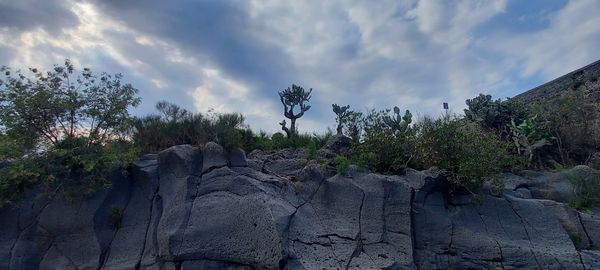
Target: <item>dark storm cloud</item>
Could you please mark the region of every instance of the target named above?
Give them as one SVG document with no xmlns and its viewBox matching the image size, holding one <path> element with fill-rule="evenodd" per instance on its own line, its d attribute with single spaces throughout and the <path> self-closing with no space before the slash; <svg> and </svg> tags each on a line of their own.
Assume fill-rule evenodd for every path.
<svg viewBox="0 0 600 270">
<path fill-rule="evenodd" d="M 41 27 L 47 31 L 53 33 L 57 33 L 63 28 L 73 26 L 77 24 L 78 20 L 75 14 L 73 14 L 67 1 L 57 0 L 45 0 L 41 1 L 33 0 L 2 0 L 0 3 L 0 26 L 15 28 L 20 32 L 32 29 L 32 28 Z"/>
<path fill-rule="evenodd" d="M 186 54 L 194 57 L 200 61 L 206 61 L 216 66 L 234 79 L 243 81 L 261 92 L 256 94 L 274 93 L 273 87 L 284 86 L 293 80 L 293 66 L 280 49 L 269 45 L 256 37 L 259 30 L 247 12 L 246 1 L 172 1 L 146 1 L 142 4 L 136 1 L 96 1 L 95 3 L 105 14 L 135 30 L 173 43 L 180 47 Z"/>
<path fill-rule="evenodd" d="M 141 106 L 144 112 L 153 112 L 155 103 L 161 100 L 166 100 L 177 104 L 188 109 L 193 109 L 193 101 L 181 90 L 192 89 L 202 80 L 195 73 L 194 67 L 179 63 L 175 63 L 168 61 L 163 49 L 156 46 L 142 46 L 136 42 L 132 42 L 127 33 L 113 32 L 105 32 L 104 36 L 107 40 L 111 40 L 111 46 L 117 51 L 126 53 L 126 56 L 129 62 L 136 63 L 134 68 L 129 72 L 131 77 L 136 76 L 142 76 L 135 81 L 134 85 L 139 85 L 140 90 L 144 92 L 144 101 Z M 167 84 L 163 90 L 151 91 L 149 90 L 157 87 L 151 83 L 152 79 L 161 81 Z M 124 66 L 117 70 L 128 70 Z M 107 61 L 111 59 L 105 59 L 99 62 Z M 166 92 L 171 92 L 167 96 Z"/>
</svg>

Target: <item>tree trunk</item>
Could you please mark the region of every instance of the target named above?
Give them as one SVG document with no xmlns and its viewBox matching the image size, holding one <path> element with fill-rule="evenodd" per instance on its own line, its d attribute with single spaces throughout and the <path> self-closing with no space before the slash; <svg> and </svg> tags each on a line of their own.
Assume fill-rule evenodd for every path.
<svg viewBox="0 0 600 270">
<path fill-rule="evenodd" d="M 286 134 L 287 138 L 291 137 L 290 136 L 290 131 L 286 126 L 285 120 L 281 122 L 280 123 L 281 127 L 282 125 L 282 129 Z"/>
<path fill-rule="evenodd" d="M 296 118 L 291 117 L 293 118 L 289 119 L 291 120 L 290 131 L 291 134 L 289 135 L 293 136 L 297 134 L 296 125 L 295 126 Z"/>
</svg>

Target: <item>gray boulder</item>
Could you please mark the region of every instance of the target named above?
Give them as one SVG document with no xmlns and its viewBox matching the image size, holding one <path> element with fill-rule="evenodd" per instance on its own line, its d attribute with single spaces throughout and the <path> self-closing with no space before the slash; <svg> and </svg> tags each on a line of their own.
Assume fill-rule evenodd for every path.
<svg viewBox="0 0 600 270">
<path fill-rule="evenodd" d="M 319 156 L 326 158 L 332 158 L 338 155 L 347 156 L 351 154 L 352 150 L 352 139 L 346 136 L 342 135 L 332 135 L 328 140 L 323 148 L 319 150 Z"/>
</svg>

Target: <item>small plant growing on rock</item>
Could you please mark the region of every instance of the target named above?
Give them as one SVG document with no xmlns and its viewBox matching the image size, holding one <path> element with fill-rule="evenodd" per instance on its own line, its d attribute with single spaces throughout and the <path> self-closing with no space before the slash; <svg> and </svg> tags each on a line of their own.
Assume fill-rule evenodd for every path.
<svg viewBox="0 0 600 270">
<path fill-rule="evenodd" d="M 334 157 L 334 163 L 336 167 L 337 173 L 341 174 L 345 172 L 347 169 L 349 165 L 349 162 L 347 158 L 343 156 L 338 156 Z"/>
<path fill-rule="evenodd" d="M 116 206 L 112 206 L 110 215 L 110 219 L 112 224 L 115 229 L 117 229 L 121 228 L 122 215 L 122 211 L 120 207 Z"/>
<path fill-rule="evenodd" d="M 506 189 L 504 181 L 498 177 L 492 177 L 491 181 L 490 182 L 491 187 L 491 191 L 493 195 L 498 196 L 502 194 Z"/>
<path fill-rule="evenodd" d="M 580 233 L 575 233 L 571 235 L 570 234 L 570 238 L 573 243 L 573 244 L 577 250 L 581 250 L 582 248 L 582 238 Z"/>
</svg>

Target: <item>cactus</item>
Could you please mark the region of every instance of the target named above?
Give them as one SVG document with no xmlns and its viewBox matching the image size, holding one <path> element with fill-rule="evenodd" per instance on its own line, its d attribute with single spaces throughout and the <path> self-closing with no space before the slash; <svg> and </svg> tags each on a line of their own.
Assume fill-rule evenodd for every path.
<svg viewBox="0 0 600 270">
<path fill-rule="evenodd" d="M 534 153 L 544 146 L 552 144 L 548 141 L 552 139 L 544 131 L 544 127 L 535 121 L 538 116 L 534 116 L 526 119 L 518 125 L 512 119 L 509 128 L 511 133 L 511 137 L 518 153 L 526 157 L 529 163 L 531 163 L 534 157 Z"/>
<path fill-rule="evenodd" d="M 409 110 L 406 110 L 404 116 L 401 116 L 400 111 L 400 110 L 396 105 L 393 109 L 393 114 L 392 116 L 388 116 L 386 115 L 383 119 L 384 123 L 390 128 L 394 131 L 402 133 L 406 131 L 412 121 L 412 115 Z"/>
<path fill-rule="evenodd" d="M 307 92 L 300 86 L 293 84 L 292 87 L 289 87 L 278 93 L 280 97 L 280 100 L 284 108 L 284 116 L 291 120 L 290 128 L 286 127 L 286 123 L 285 119 L 279 123 L 282 127 L 282 129 L 286 134 L 288 138 L 296 134 L 297 134 L 296 125 L 296 120 L 304 115 L 304 113 L 312 107 L 304 103 L 309 101 L 311 97 L 312 88 Z M 294 112 L 295 106 L 299 106 L 300 112 L 296 113 Z"/>
<path fill-rule="evenodd" d="M 332 104 L 332 107 L 333 111 L 336 115 L 337 129 L 336 127 L 337 135 L 343 135 L 343 125 L 348 122 L 347 121 L 352 111 L 348 111 L 348 110 L 350 106 L 348 105 L 344 106 L 340 106 L 336 104 Z"/>
</svg>

